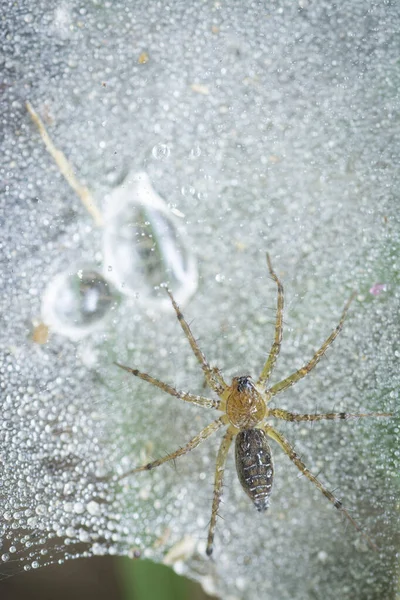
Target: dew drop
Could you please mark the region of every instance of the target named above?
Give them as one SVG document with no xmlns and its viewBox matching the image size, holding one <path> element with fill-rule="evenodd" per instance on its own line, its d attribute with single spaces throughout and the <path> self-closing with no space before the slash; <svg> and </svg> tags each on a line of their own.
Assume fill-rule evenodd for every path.
<svg viewBox="0 0 400 600">
<path fill-rule="evenodd" d="M 152 150 L 152 155 L 155 159 L 160 160 L 166 160 L 169 158 L 170 154 L 170 147 L 166 144 L 160 143 L 156 145 L 155 145 Z"/>
<path fill-rule="evenodd" d="M 88 334 L 102 322 L 116 301 L 110 289 L 110 285 L 102 275 L 91 269 L 80 269 L 73 272 L 65 272 L 55 276 L 48 286 L 44 295 L 42 305 L 42 319 L 55 330 L 73 339 L 78 339 Z"/>
<path fill-rule="evenodd" d="M 93 555 L 101 556 L 106 554 L 109 552 L 108 551 L 107 547 L 99 543 L 96 543 L 92 545 L 92 551 Z"/>
<path fill-rule="evenodd" d="M 181 194 L 184 196 L 193 196 L 193 198 L 196 194 L 196 190 L 195 187 L 191 186 L 182 186 L 181 189 Z"/>
<path fill-rule="evenodd" d="M 328 558 L 328 554 L 324 551 L 322 550 L 320 551 L 319 551 L 317 556 L 319 561 L 324 563 L 326 562 Z"/>
<path fill-rule="evenodd" d="M 98 503 L 94 501 L 89 501 L 86 507 L 89 514 L 94 515 L 95 515 L 99 514 L 100 510 L 100 507 Z"/>
<path fill-rule="evenodd" d="M 63 490 L 64 496 L 67 496 L 72 494 L 74 490 L 74 486 L 73 483 L 69 482 L 67 482 L 64 486 Z"/>
<path fill-rule="evenodd" d="M 84 505 L 80 502 L 76 502 L 73 507 L 74 512 L 77 514 L 83 514 L 85 511 Z"/>
<path fill-rule="evenodd" d="M 78 536 L 79 540 L 84 543 L 88 543 L 89 542 L 91 538 L 89 533 L 83 529 L 79 531 Z"/>
<path fill-rule="evenodd" d="M 176 220 L 165 202 L 154 190 L 146 173 L 130 174 L 122 185 L 115 189 L 108 198 L 109 213 L 104 231 L 103 246 L 106 267 L 112 270 L 107 273 L 115 287 L 123 293 L 143 300 L 147 305 L 153 301 L 169 307 L 170 303 L 164 291 L 159 289 L 159 285 L 166 284 L 173 290 L 178 302 L 183 303 L 195 291 L 197 284 L 197 271 L 194 259 L 188 248 L 181 222 Z"/>
<path fill-rule="evenodd" d="M 189 155 L 192 160 L 195 159 L 199 158 L 201 154 L 201 150 L 199 146 L 194 146 L 190 151 L 190 155 Z"/>
<path fill-rule="evenodd" d="M 382 292 L 386 292 L 387 290 L 387 284 L 383 283 L 374 283 L 374 284 L 370 289 L 369 291 L 371 295 L 377 296 L 381 294 Z"/>
<path fill-rule="evenodd" d="M 38 504 L 40 505 L 37 505 L 35 511 L 37 515 L 44 515 L 47 513 L 47 509 L 46 505 L 41 504 L 42 505 Z"/>
</svg>

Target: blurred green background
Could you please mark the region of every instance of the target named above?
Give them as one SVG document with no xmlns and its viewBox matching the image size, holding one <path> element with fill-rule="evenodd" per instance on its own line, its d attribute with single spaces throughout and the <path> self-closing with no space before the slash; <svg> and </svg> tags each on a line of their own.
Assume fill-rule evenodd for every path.
<svg viewBox="0 0 400 600">
<path fill-rule="evenodd" d="M 0 600 L 72 600 L 174 600 L 205 600 L 214 598 L 204 593 L 200 585 L 184 577 L 177 575 L 170 567 L 159 565 L 147 560 L 135 560 L 117 557 L 98 557 L 87 559 L 80 559 L 26 573 L 20 573 L 0 582 Z"/>
</svg>

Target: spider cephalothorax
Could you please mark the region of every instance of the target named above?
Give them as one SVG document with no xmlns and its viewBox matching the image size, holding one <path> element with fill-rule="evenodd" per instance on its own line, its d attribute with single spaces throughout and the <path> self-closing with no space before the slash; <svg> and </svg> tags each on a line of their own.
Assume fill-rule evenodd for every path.
<svg viewBox="0 0 400 600">
<path fill-rule="evenodd" d="M 246 429 L 254 427 L 264 419 L 266 414 L 266 405 L 265 400 L 257 389 L 250 376 L 241 376 L 233 379 L 231 384 L 222 395 L 222 399 L 226 399 L 226 404 L 225 411 L 231 425 L 239 429 Z"/>
<path fill-rule="evenodd" d="M 186 321 L 170 291 L 168 292 L 180 324 L 203 371 L 208 385 L 217 395 L 219 399 L 208 398 L 180 391 L 148 374 L 117 363 L 119 367 L 148 382 L 166 392 L 187 402 L 207 408 L 213 408 L 222 414 L 182 447 L 162 458 L 132 469 L 120 476 L 121 479 L 139 471 L 149 470 L 189 452 L 222 427 L 226 427 L 217 456 L 211 517 L 206 551 L 208 555 L 212 553 L 217 514 L 221 498 L 224 467 L 232 439 L 236 438 L 235 447 L 236 467 L 239 480 L 244 490 L 259 511 L 263 511 L 268 507 L 273 478 L 273 465 L 268 438 L 273 439 L 297 467 L 345 517 L 360 532 L 360 527 L 338 499 L 310 472 L 287 439 L 270 423 L 271 419 L 282 419 L 288 421 L 311 421 L 390 416 L 390 413 L 335 413 L 313 414 L 292 413 L 278 408 L 269 408 L 270 399 L 287 389 L 309 373 L 319 361 L 342 328 L 353 294 L 347 302 L 338 325 L 308 363 L 288 377 L 269 387 L 269 380 L 279 353 L 281 344 L 284 297 L 282 284 L 273 270 L 269 255 L 267 255 L 269 271 L 278 288 L 278 294 L 274 340 L 259 379 L 255 382 L 248 376 L 235 377 L 229 386 L 225 381 L 219 369 L 210 366 L 200 349 Z M 366 534 L 362 533 L 372 547 L 377 548 Z"/>
</svg>

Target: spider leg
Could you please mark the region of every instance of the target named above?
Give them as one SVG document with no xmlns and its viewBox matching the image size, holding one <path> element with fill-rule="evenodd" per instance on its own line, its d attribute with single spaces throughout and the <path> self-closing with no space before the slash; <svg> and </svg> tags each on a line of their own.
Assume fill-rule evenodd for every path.
<svg viewBox="0 0 400 600">
<path fill-rule="evenodd" d="M 226 418 L 222 416 L 207 426 L 197 435 L 190 440 L 186 445 L 171 453 L 161 458 L 154 461 L 130 470 L 118 477 L 118 481 L 132 474 L 142 471 L 154 469 L 164 463 L 175 459 L 189 452 L 198 446 L 202 442 L 209 437 L 221 427 L 226 424 Z"/>
<path fill-rule="evenodd" d="M 356 530 L 360 532 L 374 550 L 377 550 L 377 547 L 367 534 L 364 533 L 358 523 L 354 520 L 346 509 L 342 506 L 342 502 L 320 482 L 318 478 L 311 473 L 286 438 L 273 427 L 268 425 L 263 428 L 268 436 L 277 442 L 290 459 L 297 467 L 321 492 L 345 517 L 353 526 Z"/>
<path fill-rule="evenodd" d="M 191 347 L 203 370 L 208 386 L 220 396 L 227 387 L 228 387 L 223 378 L 221 373 L 217 367 L 211 367 L 207 361 L 203 353 L 200 349 L 192 333 L 190 328 L 183 315 L 170 290 L 167 289 L 168 296 L 169 295 L 177 316 L 179 322 L 189 342 Z"/>
<path fill-rule="evenodd" d="M 345 420 L 353 418 L 376 417 L 387 417 L 392 416 L 392 413 L 347 413 L 343 412 L 337 413 L 313 414 L 300 414 L 294 413 L 281 409 L 268 409 L 268 417 L 273 417 L 289 421 L 309 421 L 332 420 L 338 420 L 340 419 Z"/>
<path fill-rule="evenodd" d="M 147 374 L 114 361 L 115 365 L 141 379 L 148 382 L 173 396 L 177 397 L 187 402 L 208 408 L 214 408 L 218 409 L 220 404 L 220 400 L 211 399 L 204 397 L 177 390 L 171 386 Z"/>
<path fill-rule="evenodd" d="M 213 544 L 217 515 L 222 493 L 223 478 L 226 460 L 228 451 L 235 433 L 234 428 L 229 427 L 223 438 L 218 452 L 216 464 L 212 510 L 208 536 L 206 552 L 208 556 L 211 556 L 213 549 Z"/>
<path fill-rule="evenodd" d="M 300 369 L 288 377 L 274 385 L 267 391 L 272 397 L 291 386 L 304 377 L 314 368 L 326 351 L 336 338 L 342 329 L 345 318 L 350 305 L 355 296 L 355 291 L 346 303 L 340 320 L 338 325 L 309 362 Z"/>
<path fill-rule="evenodd" d="M 274 271 L 272 265 L 269 254 L 267 252 L 267 260 L 269 272 L 272 278 L 276 282 L 278 289 L 278 293 L 274 340 L 269 355 L 258 380 L 258 384 L 265 387 L 265 385 L 269 378 L 274 366 L 280 351 L 282 336 L 283 306 L 284 308 L 284 295 L 283 286 Z"/>
</svg>

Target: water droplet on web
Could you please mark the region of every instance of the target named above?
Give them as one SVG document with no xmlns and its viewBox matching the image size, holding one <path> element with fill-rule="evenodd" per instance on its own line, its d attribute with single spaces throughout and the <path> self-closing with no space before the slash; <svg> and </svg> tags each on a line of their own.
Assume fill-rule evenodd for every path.
<svg viewBox="0 0 400 600">
<path fill-rule="evenodd" d="M 78 339 L 86 335 L 98 327 L 116 302 L 107 280 L 95 270 L 83 268 L 72 272 L 68 271 L 55 276 L 48 286 L 43 297 L 42 306 L 42 318 L 52 329 L 73 339 Z"/>
<path fill-rule="evenodd" d="M 83 514 L 85 511 L 85 509 L 82 503 L 78 502 L 77 501 L 74 505 L 73 509 L 76 514 Z"/>
<path fill-rule="evenodd" d="M 44 505 L 39 505 L 41 504 L 37 505 L 35 511 L 37 515 L 45 515 L 47 512 L 47 507 Z"/>
<path fill-rule="evenodd" d="M 68 482 L 64 485 L 63 492 L 65 496 L 68 496 L 72 494 L 74 490 L 74 487 L 72 482 Z"/>
<path fill-rule="evenodd" d="M 193 186 L 182 186 L 181 189 L 181 194 L 184 196 L 196 196 L 196 188 Z"/>
<path fill-rule="evenodd" d="M 91 538 L 90 533 L 82 529 L 78 532 L 78 538 L 80 542 L 86 543 L 90 542 Z"/>
<path fill-rule="evenodd" d="M 125 294 L 141 299 L 148 304 L 154 301 L 169 308 L 170 303 L 165 293 L 158 288 L 163 284 L 171 288 L 178 302 L 184 303 L 197 287 L 197 271 L 194 258 L 189 250 L 181 221 L 176 220 L 165 202 L 154 190 L 146 173 L 128 175 L 125 182 L 111 193 L 107 199 L 106 225 L 104 229 L 103 247 L 105 264 L 112 270 L 107 273 L 115 287 Z"/>
<path fill-rule="evenodd" d="M 195 159 L 199 158 L 201 154 L 201 149 L 199 146 L 195 146 L 190 150 L 190 154 L 189 155 L 192 160 Z"/>
<path fill-rule="evenodd" d="M 377 296 L 381 294 L 382 292 L 386 292 L 388 287 L 387 284 L 383 283 L 375 283 L 370 289 L 369 291 L 371 295 Z"/>
<path fill-rule="evenodd" d="M 90 501 L 87 505 L 87 507 L 86 507 L 89 514 L 94 515 L 95 515 L 99 514 L 100 510 L 100 506 L 97 502 L 93 501 Z"/>
<path fill-rule="evenodd" d="M 160 160 L 166 160 L 169 158 L 170 154 L 170 148 L 167 144 L 159 143 L 152 148 L 152 155 L 155 159 Z"/>
</svg>

